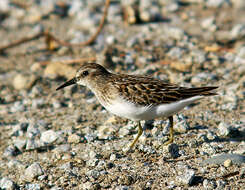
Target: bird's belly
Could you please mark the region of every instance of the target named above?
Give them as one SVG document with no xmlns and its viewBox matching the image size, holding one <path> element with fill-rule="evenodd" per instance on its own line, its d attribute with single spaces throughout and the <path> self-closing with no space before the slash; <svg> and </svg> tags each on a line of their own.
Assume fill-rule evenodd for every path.
<svg viewBox="0 0 245 190">
<path fill-rule="evenodd" d="M 112 113 L 118 116 L 130 119 L 135 121 L 144 120 L 149 120 L 161 117 L 168 117 L 178 112 L 188 105 L 201 98 L 202 97 L 198 96 L 190 98 L 183 100 L 167 104 L 154 105 L 144 106 L 136 105 L 130 102 L 128 102 L 124 100 L 119 101 L 115 101 L 108 105 L 104 105 L 105 108 Z"/>
</svg>

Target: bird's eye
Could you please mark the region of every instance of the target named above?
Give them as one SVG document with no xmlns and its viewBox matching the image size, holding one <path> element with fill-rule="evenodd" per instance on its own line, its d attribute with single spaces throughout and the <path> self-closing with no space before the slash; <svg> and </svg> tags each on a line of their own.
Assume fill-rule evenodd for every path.
<svg viewBox="0 0 245 190">
<path fill-rule="evenodd" d="M 84 77 L 88 75 L 90 73 L 87 71 L 83 71 L 83 73 L 82 73 Z"/>
</svg>

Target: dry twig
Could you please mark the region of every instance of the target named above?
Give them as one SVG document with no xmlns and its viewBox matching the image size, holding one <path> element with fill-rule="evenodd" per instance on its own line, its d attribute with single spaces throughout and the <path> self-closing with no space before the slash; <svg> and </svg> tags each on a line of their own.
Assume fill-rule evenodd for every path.
<svg viewBox="0 0 245 190">
<path fill-rule="evenodd" d="M 40 38 L 44 36 L 47 47 L 48 50 L 52 50 L 55 48 L 54 43 L 55 42 L 62 46 L 73 47 L 79 47 L 88 45 L 94 42 L 96 38 L 103 28 L 103 27 L 105 23 L 108 11 L 109 6 L 110 4 L 110 0 L 106 0 L 105 5 L 105 9 L 99 25 L 96 32 L 86 41 L 84 42 L 75 44 L 64 41 L 58 38 L 54 35 L 48 31 L 41 32 L 33 36 L 29 37 L 25 37 L 21 39 L 6 45 L 0 46 L 0 52 L 1 52 L 7 49 L 20 45 L 20 44 L 35 40 Z"/>
</svg>

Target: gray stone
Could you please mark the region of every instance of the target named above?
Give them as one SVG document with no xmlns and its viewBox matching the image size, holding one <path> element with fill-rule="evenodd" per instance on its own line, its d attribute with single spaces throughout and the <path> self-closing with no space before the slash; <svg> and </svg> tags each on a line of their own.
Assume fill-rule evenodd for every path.
<svg viewBox="0 0 245 190">
<path fill-rule="evenodd" d="M 96 167 L 99 162 L 99 159 L 95 158 L 93 159 L 91 159 L 86 162 L 86 165 L 94 167 L 95 165 Z"/>
<path fill-rule="evenodd" d="M 59 137 L 57 133 L 56 132 L 52 130 L 47 130 L 49 131 L 42 132 L 40 140 L 45 143 L 49 144 L 55 142 L 58 138 Z"/>
<path fill-rule="evenodd" d="M 208 155 L 212 155 L 217 153 L 217 149 L 219 148 L 213 146 L 209 143 L 204 143 L 201 148 L 200 150 L 204 152 L 203 153 Z"/>
<path fill-rule="evenodd" d="M 196 49 L 192 50 L 191 49 L 190 55 L 191 53 L 191 58 L 193 63 L 200 63 L 198 64 L 204 63 L 207 59 L 204 51 L 198 50 L 194 50 Z"/>
<path fill-rule="evenodd" d="M 35 139 L 31 138 L 32 139 L 28 139 L 26 143 L 26 150 L 33 150 L 41 146 L 41 145 L 40 141 L 39 141 Z"/>
<path fill-rule="evenodd" d="M 26 136 L 31 139 L 32 138 L 34 138 L 40 135 L 42 130 L 44 130 L 44 128 L 35 123 L 32 123 L 32 124 L 28 126 L 27 131 L 27 132 Z"/>
<path fill-rule="evenodd" d="M 70 134 L 72 135 L 69 135 L 67 140 L 69 144 L 70 143 L 79 143 L 81 141 L 81 137 L 79 135 L 75 134 Z"/>
<path fill-rule="evenodd" d="M 173 143 L 174 144 L 170 144 L 168 147 L 168 150 L 172 158 L 174 158 L 174 159 L 179 157 L 180 156 L 179 151 L 179 146 L 178 145 Z"/>
<path fill-rule="evenodd" d="M 238 56 L 241 58 L 245 59 L 245 46 L 241 46 L 243 47 L 239 48 L 237 55 Z"/>
<path fill-rule="evenodd" d="M 57 146 L 53 151 L 58 153 L 62 153 L 69 152 L 71 149 L 71 145 L 69 144 L 64 144 Z"/>
<path fill-rule="evenodd" d="M 180 40 L 184 38 L 185 34 L 184 30 L 180 29 L 182 28 L 172 27 L 167 27 L 165 32 L 167 32 L 167 35 L 172 38 L 178 40 Z"/>
<path fill-rule="evenodd" d="M 34 163 L 31 165 L 25 170 L 24 174 L 25 175 L 21 177 L 25 180 L 25 181 L 30 182 L 34 179 L 41 175 L 45 174 L 44 173 L 41 167 L 38 163 Z"/>
<path fill-rule="evenodd" d="M 177 117 L 177 121 L 175 122 L 174 129 L 176 132 L 184 133 L 188 131 L 190 128 L 190 127 L 186 119 L 183 115 L 184 114 L 178 114 Z"/>
<path fill-rule="evenodd" d="M 70 171 L 72 169 L 72 165 L 71 162 L 67 162 L 65 163 L 59 167 L 61 169 L 66 171 Z"/>
<path fill-rule="evenodd" d="M 195 84 L 199 84 L 203 82 L 207 82 L 207 81 L 209 82 L 213 80 L 216 80 L 217 78 L 217 76 L 216 75 L 211 73 L 210 73 L 203 72 L 199 73 L 196 75 L 192 77 L 191 82 L 191 83 Z"/>
<path fill-rule="evenodd" d="M 11 145 L 7 147 L 4 151 L 3 155 L 6 157 L 17 156 L 15 155 L 19 154 L 19 151 L 15 146 Z"/>
<path fill-rule="evenodd" d="M 237 154 L 222 154 L 214 156 L 213 157 L 203 161 L 202 164 L 222 164 L 222 166 L 224 162 L 229 159 L 230 160 L 231 160 L 233 164 L 241 164 L 245 163 L 245 156 Z"/>
<path fill-rule="evenodd" d="M 114 36 L 110 35 L 111 36 L 106 37 L 106 43 L 110 45 L 115 43 L 116 42 L 116 38 Z"/>
<path fill-rule="evenodd" d="M 17 187 L 16 186 L 14 182 L 10 179 L 6 177 L 2 177 L 4 178 L 1 178 L 0 183 L 0 189 L 13 190 Z"/>
<path fill-rule="evenodd" d="M 40 184 L 38 184 L 32 183 L 34 184 L 30 183 L 32 184 L 26 184 L 25 187 L 26 190 L 41 190 L 41 188 Z"/>
<path fill-rule="evenodd" d="M 20 161 L 18 160 L 12 159 L 8 161 L 7 166 L 10 168 L 15 168 L 19 170 L 21 170 L 25 169 L 25 165 Z"/>
<path fill-rule="evenodd" d="M 238 24 L 234 26 L 231 31 L 230 34 L 233 39 L 235 39 L 243 37 L 245 34 L 245 25 L 243 24 Z"/>
<path fill-rule="evenodd" d="M 84 1 L 77 0 L 73 0 L 71 1 L 70 2 L 70 7 L 68 11 L 68 15 L 70 16 L 74 16 L 79 13 L 79 12 L 83 10 L 84 6 Z"/>
<path fill-rule="evenodd" d="M 214 32 L 217 28 L 216 24 L 215 23 L 215 18 L 213 17 L 208 17 L 210 18 L 206 18 L 201 22 L 201 26 L 205 29 L 210 30 L 208 31 Z"/>
<path fill-rule="evenodd" d="M 10 111 L 14 113 L 17 112 L 22 112 L 26 110 L 26 108 L 22 101 L 15 101 L 13 105 L 12 107 L 11 105 Z"/>
<path fill-rule="evenodd" d="M 177 176 L 177 180 L 180 184 L 187 185 L 193 185 L 195 182 L 195 171 L 191 169 L 188 168 L 188 166 L 180 164 L 180 165 L 177 166 L 179 171 L 182 172 L 180 173 L 182 174 Z"/>
<path fill-rule="evenodd" d="M 86 171 L 86 175 L 95 179 L 98 179 L 100 175 L 100 172 L 96 170 L 89 170 L 87 173 Z"/>
<path fill-rule="evenodd" d="M 98 138 L 97 134 L 93 133 L 95 134 L 90 133 L 88 134 L 87 134 L 84 136 L 87 141 L 89 142 L 93 142 Z"/>
<path fill-rule="evenodd" d="M 32 102 L 32 108 L 34 109 L 38 109 L 43 107 L 45 103 L 44 99 L 42 98 L 38 98 L 40 99 L 33 99 Z"/>
<path fill-rule="evenodd" d="M 26 145 L 26 139 L 18 139 L 20 138 L 14 140 L 14 146 L 18 148 L 18 149 L 22 151 L 25 147 Z"/>
<path fill-rule="evenodd" d="M 204 189 L 209 190 L 217 189 L 216 188 L 217 186 L 215 181 L 213 180 L 204 179 L 203 184 Z"/>
<path fill-rule="evenodd" d="M 186 51 L 182 48 L 178 47 L 175 47 L 171 48 L 169 52 L 167 54 L 168 56 L 174 59 L 180 59 L 182 57 L 185 52 Z"/>
<path fill-rule="evenodd" d="M 210 7 L 218 8 L 223 6 L 225 4 L 231 5 L 230 0 L 207 0 L 206 3 L 207 6 Z"/>
<path fill-rule="evenodd" d="M 230 132 L 230 127 L 227 123 L 221 122 L 218 126 L 218 134 L 222 136 L 228 136 Z"/>
</svg>

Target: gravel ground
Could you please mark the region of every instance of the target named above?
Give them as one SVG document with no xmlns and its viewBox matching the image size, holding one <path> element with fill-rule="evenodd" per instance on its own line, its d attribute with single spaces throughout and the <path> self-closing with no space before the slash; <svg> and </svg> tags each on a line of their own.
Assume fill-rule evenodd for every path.
<svg viewBox="0 0 245 190">
<path fill-rule="evenodd" d="M 0 61 L 0 189 L 115 189 L 119 190 L 136 189 L 245 189 L 245 107 L 244 103 L 245 91 L 245 16 L 245 0 L 179 0 L 163 1 L 159 0 L 149 1 L 145 0 L 131 1 L 113 1 L 109 9 L 108 20 L 103 30 L 92 45 L 80 48 L 58 47 L 54 52 L 46 51 L 44 41 L 40 39 L 1 52 Z M 129 144 L 137 133 L 134 122 L 114 116 L 106 111 L 98 102 L 92 93 L 87 88 L 75 86 L 56 92 L 56 87 L 73 76 L 79 64 L 62 64 L 60 60 L 64 60 L 96 57 L 98 62 L 114 72 L 123 73 L 148 75 L 185 86 L 219 85 L 218 96 L 210 97 L 196 103 L 174 117 L 175 128 L 175 142 L 167 146 L 160 146 L 167 138 L 168 133 L 167 120 L 142 121 L 144 132 L 134 150 L 129 153 L 123 152 L 123 148 Z M 103 0 L 91 1 L 76 0 L 59 2 L 54 0 L 44 1 L 36 1 L 0 0 L 0 40 L 3 45 L 26 36 L 30 36 L 48 28 L 59 38 L 75 43 L 84 41 L 95 32 L 103 12 L 104 4 Z"/>
</svg>

